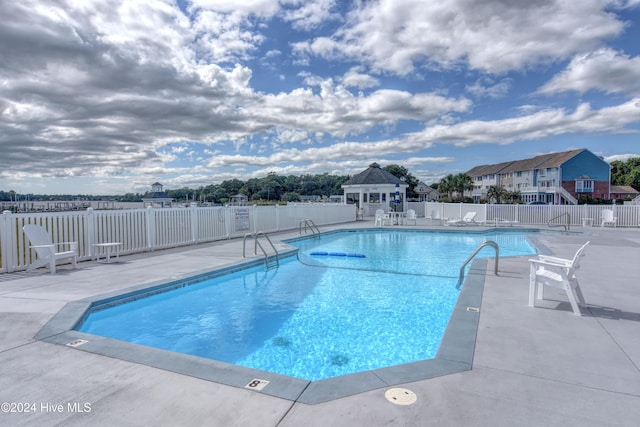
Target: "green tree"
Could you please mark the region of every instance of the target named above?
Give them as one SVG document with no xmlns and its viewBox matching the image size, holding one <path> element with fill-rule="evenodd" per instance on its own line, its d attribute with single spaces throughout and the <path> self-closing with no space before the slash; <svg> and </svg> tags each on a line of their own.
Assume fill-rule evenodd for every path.
<svg viewBox="0 0 640 427">
<path fill-rule="evenodd" d="M 504 198 L 506 191 L 502 186 L 494 185 L 492 185 L 488 187 L 487 192 L 487 197 L 490 201 L 495 200 L 495 203 L 500 204 L 502 199 Z"/>
<path fill-rule="evenodd" d="M 464 192 L 472 190 L 474 187 L 472 178 L 465 173 L 460 173 L 455 175 L 449 174 L 443 178 L 437 186 L 438 191 L 442 194 L 446 193 L 449 200 L 453 200 L 453 194 L 456 193 L 456 200 L 464 200 Z"/>
<path fill-rule="evenodd" d="M 452 199 L 452 195 L 455 190 L 455 179 L 453 174 L 449 174 L 441 179 L 438 185 L 438 191 L 442 194 L 447 194 L 447 198 L 450 200 Z"/>
<path fill-rule="evenodd" d="M 615 161 L 611 162 L 611 183 L 614 185 L 626 185 L 631 186 L 640 192 L 640 157 L 633 157 L 623 162 L 621 161 Z"/>
<path fill-rule="evenodd" d="M 284 200 L 287 202 L 297 202 L 301 201 L 300 194 L 299 194 L 295 192 L 286 192 L 284 196 Z"/>
<path fill-rule="evenodd" d="M 408 185 L 407 192 L 407 198 L 412 198 L 416 197 L 415 188 L 418 185 L 419 181 L 417 178 L 412 175 L 406 167 L 395 164 L 392 164 L 382 168 L 386 171 L 392 174 L 402 180 Z"/>
<path fill-rule="evenodd" d="M 453 181 L 454 179 L 454 185 L 455 191 L 459 194 L 460 198 L 463 198 L 464 192 L 467 191 L 471 191 L 474 187 L 473 180 L 470 176 L 465 173 L 461 173 L 454 176 Z"/>
</svg>

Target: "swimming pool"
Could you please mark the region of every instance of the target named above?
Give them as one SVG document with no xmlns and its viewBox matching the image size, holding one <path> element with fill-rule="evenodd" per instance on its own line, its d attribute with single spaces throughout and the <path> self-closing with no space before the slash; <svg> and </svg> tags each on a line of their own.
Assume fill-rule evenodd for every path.
<svg viewBox="0 0 640 427">
<path fill-rule="evenodd" d="M 525 233 L 506 232 L 462 233 L 425 233 L 372 230 L 366 231 L 333 233 L 318 239 L 297 239 L 289 243 L 299 248 L 299 262 L 293 257 L 283 260 L 277 270 L 266 271 L 262 265 L 123 304 L 92 310 L 78 330 L 143 345 L 175 351 L 308 380 L 315 380 L 434 358 L 459 293 L 455 288 L 459 268 L 466 257 L 484 240 L 498 241 L 503 256 L 533 254 Z M 483 250 L 478 256 L 493 256 L 492 252 Z"/>
</svg>

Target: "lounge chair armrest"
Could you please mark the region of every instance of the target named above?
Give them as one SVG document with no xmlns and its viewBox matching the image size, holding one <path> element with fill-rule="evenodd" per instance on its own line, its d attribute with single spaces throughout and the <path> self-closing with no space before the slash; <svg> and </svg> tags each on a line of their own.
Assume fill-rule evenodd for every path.
<svg viewBox="0 0 640 427">
<path fill-rule="evenodd" d="M 564 263 L 552 262 L 546 260 L 536 259 L 529 259 L 530 264 L 540 265 L 544 265 L 554 267 L 561 267 L 566 268 L 569 266 L 568 265 Z"/>
<path fill-rule="evenodd" d="M 31 245 L 28 247 L 33 248 L 53 248 L 56 246 L 53 244 L 43 244 L 41 245 Z"/>
<path fill-rule="evenodd" d="M 62 242 L 57 244 L 58 247 L 63 246 L 69 246 L 71 250 L 77 251 L 78 243 L 79 242 Z"/>
<path fill-rule="evenodd" d="M 572 260 L 557 257 L 545 255 L 538 255 L 539 259 L 545 261 L 549 261 L 549 262 L 566 264 L 570 265 L 572 262 Z"/>
</svg>

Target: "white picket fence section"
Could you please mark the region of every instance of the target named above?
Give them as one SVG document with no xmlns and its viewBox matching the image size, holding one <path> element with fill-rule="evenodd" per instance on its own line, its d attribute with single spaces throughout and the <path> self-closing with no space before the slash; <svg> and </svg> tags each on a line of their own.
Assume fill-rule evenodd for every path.
<svg viewBox="0 0 640 427">
<path fill-rule="evenodd" d="M 492 221 L 496 219 L 501 219 L 509 221 L 516 221 L 520 224 L 524 225 L 547 226 L 551 220 L 553 224 L 567 224 L 566 214 L 569 214 L 570 226 L 581 226 L 586 222 L 587 224 L 600 225 L 602 220 L 602 212 L 606 209 L 613 210 L 619 227 L 640 227 L 640 205 L 546 205 L 490 204 L 443 203 L 433 202 L 425 202 L 424 211 L 424 217 L 433 217 L 437 211 L 442 218 L 462 218 L 468 212 L 473 211 L 477 213 L 475 221 Z"/>
<path fill-rule="evenodd" d="M 260 231 L 267 233 L 298 229 L 302 220 L 310 219 L 318 226 L 356 221 L 356 205 L 306 203 L 281 206 L 249 206 L 129 209 L 125 210 L 94 210 L 63 212 L 14 214 L 7 210 L 0 215 L 0 273 L 24 270 L 36 256 L 21 228 L 27 224 L 39 224 L 47 229 L 54 242 L 78 242 L 79 260 L 93 259 L 97 249 L 94 243 L 121 242 L 120 254 L 130 254 L 240 237 Z"/>
</svg>

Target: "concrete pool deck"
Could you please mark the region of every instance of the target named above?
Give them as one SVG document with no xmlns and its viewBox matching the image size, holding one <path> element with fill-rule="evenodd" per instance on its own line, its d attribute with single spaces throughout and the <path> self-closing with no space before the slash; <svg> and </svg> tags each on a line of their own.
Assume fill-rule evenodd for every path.
<svg viewBox="0 0 640 427">
<path fill-rule="evenodd" d="M 0 425 L 108 425 L 315 426 L 367 426 L 550 425 L 637 426 L 640 419 L 640 280 L 636 263 L 640 262 L 640 229 L 575 228 L 584 235 L 540 235 L 537 240 L 559 256 L 570 257 L 584 241 L 591 240 L 578 275 L 589 307 L 582 317 L 574 316 L 564 294 L 548 292 L 547 299 L 536 308 L 528 308 L 528 257 L 501 258 L 499 276 L 492 275 L 493 262 L 488 263 L 471 370 L 398 385 L 417 394 L 416 404 L 397 406 L 385 400 L 386 387 L 311 405 L 162 369 L 146 364 L 125 361 L 116 354 L 110 357 L 33 338 L 68 303 L 209 268 L 226 267 L 242 259 L 242 239 L 121 257 L 119 263 L 82 262 L 77 271 L 64 264 L 54 276 L 41 269 L 35 272 L 0 275 L 0 421 Z M 373 226 L 373 220 L 321 228 L 322 230 Z M 272 234 L 272 241 L 296 236 L 298 232 Z M 5 408 L 21 412 L 5 413 Z"/>
</svg>

